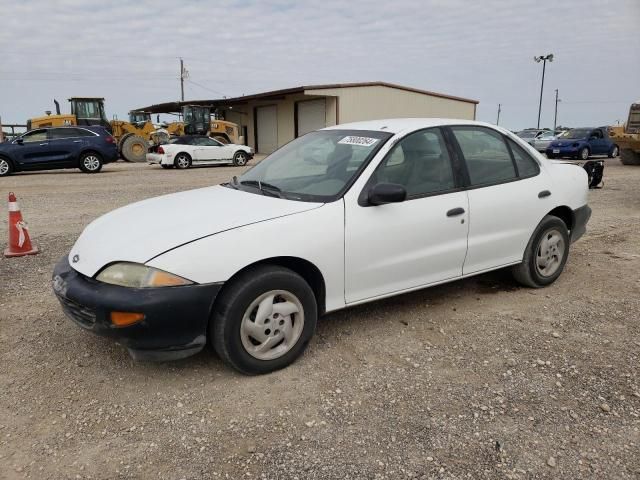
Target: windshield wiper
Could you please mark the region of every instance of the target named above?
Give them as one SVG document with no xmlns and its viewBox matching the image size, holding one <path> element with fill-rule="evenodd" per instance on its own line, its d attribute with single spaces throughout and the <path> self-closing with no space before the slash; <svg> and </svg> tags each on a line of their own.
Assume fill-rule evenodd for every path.
<svg viewBox="0 0 640 480">
<path fill-rule="evenodd" d="M 282 197 L 280 188 L 274 185 L 264 182 L 256 180 L 244 180 L 239 182 L 241 186 L 242 185 L 246 185 L 258 187 L 258 188 L 263 194 L 267 194 L 268 191 L 273 196 L 280 198 Z"/>
</svg>

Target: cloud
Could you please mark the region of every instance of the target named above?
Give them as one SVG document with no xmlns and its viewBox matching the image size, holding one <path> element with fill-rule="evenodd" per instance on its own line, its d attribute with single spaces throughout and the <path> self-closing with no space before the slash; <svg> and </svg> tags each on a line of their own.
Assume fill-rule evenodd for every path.
<svg viewBox="0 0 640 480">
<path fill-rule="evenodd" d="M 480 100 L 478 119 L 494 121 L 498 103 L 502 103 L 501 124 L 515 129 L 536 124 L 541 66 L 533 62 L 533 56 L 553 52 L 557 60 L 548 66 L 543 103 L 543 124 L 552 124 L 554 89 L 559 88 L 561 100 L 559 123 L 574 125 L 607 124 L 624 117 L 629 102 L 639 99 L 640 60 L 640 37 L 635 29 L 640 21 L 640 4 L 635 0 L 574 0 L 544 5 L 538 1 L 397 0 L 389 3 L 360 0 L 291 1 L 283 0 L 260 1 L 220 0 L 214 2 L 162 0 L 133 2 L 116 0 L 106 2 L 75 0 L 13 2 L 0 0 L 0 10 L 3 20 L 0 42 L 4 46 L 0 62 L 0 114 L 5 122 L 22 122 L 51 108 L 53 98 L 64 99 L 74 95 L 105 96 L 109 115 L 125 116 L 129 109 L 179 98 L 179 56 L 184 58 L 192 81 L 185 84 L 187 99 L 219 97 L 218 92 L 232 96 L 300 85 L 333 82 L 383 80 Z"/>
</svg>

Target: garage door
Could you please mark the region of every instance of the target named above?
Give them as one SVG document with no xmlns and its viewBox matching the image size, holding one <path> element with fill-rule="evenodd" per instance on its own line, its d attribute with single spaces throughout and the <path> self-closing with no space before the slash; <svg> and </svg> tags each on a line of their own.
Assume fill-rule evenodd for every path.
<svg viewBox="0 0 640 480">
<path fill-rule="evenodd" d="M 325 99 L 321 99 L 317 100 L 297 102 L 297 135 L 301 136 L 312 131 L 326 127 L 326 104 Z"/>
<path fill-rule="evenodd" d="M 277 149 L 277 110 L 276 106 L 256 107 L 257 125 L 257 131 L 256 135 L 257 145 L 256 149 L 258 153 L 269 154 Z"/>
</svg>

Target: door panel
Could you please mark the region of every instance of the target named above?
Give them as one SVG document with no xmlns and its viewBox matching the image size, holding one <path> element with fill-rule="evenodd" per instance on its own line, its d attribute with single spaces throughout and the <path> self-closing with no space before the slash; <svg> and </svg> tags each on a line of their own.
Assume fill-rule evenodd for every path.
<svg viewBox="0 0 640 480">
<path fill-rule="evenodd" d="M 278 145 L 277 138 L 277 108 L 274 104 L 273 106 L 256 107 L 256 125 L 257 129 L 256 133 L 257 145 L 256 152 L 263 154 L 269 154 L 276 150 Z"/>
<path fill-rule="evenodd" d="M 462 268 L 467 248 L 467 236 L 469 224 L 469 210 L 467 193 L 463 191 L 410 200 L 399 203 L 376 206 L 363 207 L 352 201 L 345 205 L 345 282 L 345 302 L 349 303 L 462 276 Z M 446 212 L 463 207 L 465 214 L 449 217 Z"/>
<path fill-rule="evenodd" d="M 49 152 L 48 149 L 49 143 L 46 130 L 35 130 L 26 134 L 22 137 L 23 141 L 22 145 L 16 145 L 15 154 L 16 158 L 22 169 L 36 169 L 41 168 L 46 163 Z"/>
</svg>

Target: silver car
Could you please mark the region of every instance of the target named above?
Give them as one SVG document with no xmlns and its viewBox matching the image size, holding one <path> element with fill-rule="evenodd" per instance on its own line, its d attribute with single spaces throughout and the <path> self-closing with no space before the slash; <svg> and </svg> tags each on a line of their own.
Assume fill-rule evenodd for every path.
<svg viewBox="0 0 640 480">
<path fill-rule="evenodd" d="M 530 143 L 536 150 L 540 152 L 544 152 L 549 146 L 551 142 L 557 139 L 557 135 L 552 131 L 546 131 L 531 141 Z"/>
</svg>

